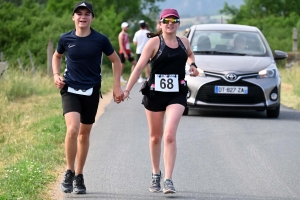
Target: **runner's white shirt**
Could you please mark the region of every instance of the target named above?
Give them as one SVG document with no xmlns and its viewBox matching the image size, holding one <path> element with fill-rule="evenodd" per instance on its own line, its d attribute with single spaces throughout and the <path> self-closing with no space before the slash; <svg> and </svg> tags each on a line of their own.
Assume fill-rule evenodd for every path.
<svg viewBox="0 0 300 200">
<path fill-rule="evenodd" d="M 133 42 L 136 42 L 137 44 L 136 52 L 137 54 L 141 54 L 143 50 L 145 45 L 148 41 L 149 39 L 146 34 L 150 32 L 151 31 L 147 30 L 143 29 L 145 30 L 140 30 L 135 33 L 133 40 Z"/>
</svg>

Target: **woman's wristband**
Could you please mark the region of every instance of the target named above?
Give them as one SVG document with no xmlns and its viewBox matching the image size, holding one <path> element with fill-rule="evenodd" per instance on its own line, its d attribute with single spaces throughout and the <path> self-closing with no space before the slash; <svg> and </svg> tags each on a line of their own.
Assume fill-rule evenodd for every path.
<svg viewBox="0 0 300 200">
<path fill-rule="evenodd" d="M 195 62 L 194 62 L 190 64 L 190 67 L 193 66 L 196 68 L 198 67 L 196 66 Z"/>
<path fill-rule="evenodd" d="M 57 75 L 55 74 L 59 75 L 59 73 L 54 73 L 53 76 Z"/>
<path fill-rule="evenodd" d="M 124 94 L 126 91 L 128 93 L 127 100 L 131 98 L 129 96 L 130 92 L 128 90 L 124 90 Z"/>
</svg>

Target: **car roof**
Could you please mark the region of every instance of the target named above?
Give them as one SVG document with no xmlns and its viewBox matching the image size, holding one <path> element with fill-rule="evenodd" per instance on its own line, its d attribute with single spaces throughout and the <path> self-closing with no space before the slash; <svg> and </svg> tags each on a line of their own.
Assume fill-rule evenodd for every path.
<svg viewBox="0 0 300 200">
<path fill-rule="evenodd" d="M 226 30 L 243 31 L 253 31 L 257 32 L 259 31 L 257 27 L 245 25 L 231 24 L 197 24 L 199 25 L 194 25 L 190 28 L 195 28 L 195 30 Z"/>
</svg>

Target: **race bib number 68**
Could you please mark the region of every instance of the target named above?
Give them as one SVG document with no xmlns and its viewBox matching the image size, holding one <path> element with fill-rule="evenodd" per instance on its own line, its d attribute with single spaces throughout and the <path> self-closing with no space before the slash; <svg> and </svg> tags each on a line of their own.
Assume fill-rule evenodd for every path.
<svg viewBox="0 0 300 200">
<path fill-rule="evenodd" d="M 166 75 L 162 74 L 155 74 L 155 91 L 168 92 L 179 92 L 178 77 L 178 75 L 176 74 L 170 74 Z"/>
</svg>

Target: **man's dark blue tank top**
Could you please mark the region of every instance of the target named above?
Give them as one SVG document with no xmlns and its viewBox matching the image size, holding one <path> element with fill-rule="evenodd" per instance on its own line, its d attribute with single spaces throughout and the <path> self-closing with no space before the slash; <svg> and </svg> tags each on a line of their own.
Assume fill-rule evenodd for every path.
<svg viewBox="0 0 300 200">
<path fill-rule="evenodd" d="M 64 75 L 65 80 L 67 84 L 71 87 L 79 89 L 88 89 L 95 86 L 100 84 L 101 80 L 101 66 L 103 57 L 103 53 L 108 56 L 112 54 L 114 50 L 108 38 L 104 35 L 92 29 L 91 28 L 91 33 L 85 37 L 79 37 L 75 35 L 75 30 L 65 33 L 60 37 L 57 48 L 57 52 L 61 54 L 65 53 L 66 59 L 66 67 Z"/>
</svg>

